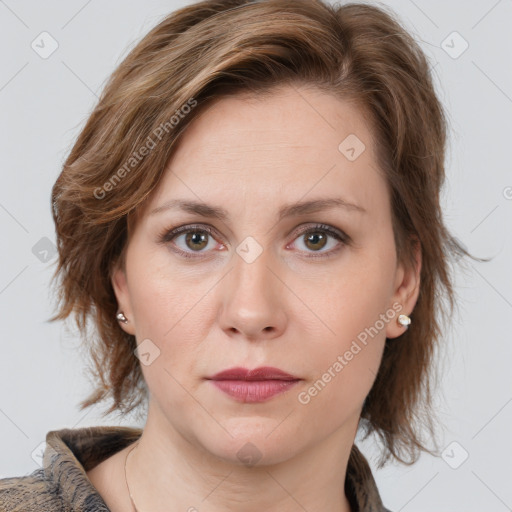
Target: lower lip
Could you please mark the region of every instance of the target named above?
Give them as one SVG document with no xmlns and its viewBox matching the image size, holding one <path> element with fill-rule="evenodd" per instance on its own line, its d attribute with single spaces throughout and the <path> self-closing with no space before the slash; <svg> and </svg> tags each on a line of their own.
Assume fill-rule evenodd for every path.
<svg viewBox="0 0 512 512">
<path fill-rule="evenodd" d="M 230 380 L 212 380 L 211 382 L 221 390 L 236 400 L 245 403 L 254 403 L 266 401 L 275 396 L 288 390 L 296 384 L 298 380 L 291 381 L 275 380 L 256 381 Z"/>
</svg>

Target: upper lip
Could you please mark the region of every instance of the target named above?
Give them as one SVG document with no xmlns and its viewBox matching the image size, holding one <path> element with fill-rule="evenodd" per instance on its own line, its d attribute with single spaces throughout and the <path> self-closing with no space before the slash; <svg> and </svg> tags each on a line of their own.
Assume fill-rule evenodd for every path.
<svg viewBox="0 0 512 512">
<path fill-rule="evenodd" d="M 259 367 L 251 370 L 241 367 L 235 367 L 233 368 L 227 369 L 217 373 L 208 379 L 212 380 L 236 380 L 253 381 L 276 380 L 290 381 L 295 380 L 299 380 L 299 378 L 292 375 L 277 368 L 271 367 Z"/>
</svg>

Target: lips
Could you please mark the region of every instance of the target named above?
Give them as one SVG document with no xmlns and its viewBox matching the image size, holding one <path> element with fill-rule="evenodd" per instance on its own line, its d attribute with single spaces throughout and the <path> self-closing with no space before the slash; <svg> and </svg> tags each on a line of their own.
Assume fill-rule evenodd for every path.
<svg viewBox="0 0 512 512">
<path fill-rule="evenodd" d="M 251 370 L 241 367 L 237 367 L 221 371 L 209 378 L 211 380 L 215 380 L 219 381 L 223 380 L 246 381 L 265 381 L 270 380 L 291 381 L 300 380 L 299 378 L 277 368 L 271 367 L 261 367 Z"/>
<path fill-rule="evenodd" d="M 271 367 L 261 367 L 251 370 L 244 368 L 238 367 L 225 370 L 218 373 L 209 378 L 213 385 L 234 400 L 243 403 L 252 403 L 265 402 L 295 386 L 301 379 L 279 369 Z"/>
</svg>

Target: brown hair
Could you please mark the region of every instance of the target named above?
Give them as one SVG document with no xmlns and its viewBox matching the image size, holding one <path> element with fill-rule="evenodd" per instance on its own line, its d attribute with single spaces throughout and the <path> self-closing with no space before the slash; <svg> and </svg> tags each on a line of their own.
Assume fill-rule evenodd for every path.
<svg viewBox="0 0 512 512">
<path fill-rule="evenodd" d="M 117 304 L 110 279 L 114 264 L 121 262 L 127 238 L 127 219 L 141 206 L 158 184 L 176 143 L 188 124 L 214 99 L 244 91 L 260 95 L 271 94 L 276 85 L 295 84 L 316 87 L 337 97 L 355 102 L 371 120 L 381 171 L 385 173 L 391 196 L 393 226 L 398 260 L 412 265 L 415 239 L 421 244 L 422 263 L 420 292 L 409 329 L 397 340 L 387 340 L 377 378 L 364 404 L 360 420 L 366 434 L 377 433 L 386 447 L 380 466 L 391 456 L 407 464 L 416 461 L 420 450 L 431 452 L 420 437 L 421 426 L 427 426 L 431 435 L 432 362 L 443 321 L 450 317 L 455 303 L 448 258 L 474 257 L 445 229 L 440 209 L 440 190 L 444 180 L 446 121 L 432 83 L 428 62 L 416 42 L 385 9 L 362 4 L 330 5 L 320 0 L 206 0 L 181 9 L 167 16 L 139 42 L 110 77 L 97 104 L 76 141 L 53 188 L 52 201 L 59 257 L 54 279 L 59 276 L 59 309 L 51 321 L 74 316 L 90 355 L 96 388 L 80 405 L 82 409 L 110 398 L 113 402 L 105 415 L 117 410 L 126 413 L 142 405 L 149 395 L 135 351 L 136 339 L 122 330 L 116 320 Z M 92 319 L 91 334 L 86 319 Z"/>
</svg>

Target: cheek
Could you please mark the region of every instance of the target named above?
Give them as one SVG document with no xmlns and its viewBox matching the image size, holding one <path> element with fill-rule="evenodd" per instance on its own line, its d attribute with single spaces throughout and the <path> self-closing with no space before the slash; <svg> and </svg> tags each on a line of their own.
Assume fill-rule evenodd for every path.
<svg viewBox="0 0 512 512">
<path fill-rule="evenodd" d="M 199 355 L 204 348 L 203 342 L 208 336 L 209 324 L 211 317 L 211 297 L 208 293 L 215 283 L 217 276 L 203 274 L 196 268 L 191 268 L 185 272 L 172 265 L 172 258 L 161 250 L 151 253 L 134 250 L 127 262 L 127 267 L 129 278 L 129 290 L 134 317 L 137 344 L 149 339 L 157 348 L 159 353 L 154 365 L 142 368 L 148 382 L 157 379 L 156 385 L 159 387 L 161 378 L 167 387 L 174 385 L 172 379 L 165 373 L 164 368 L 181 381 L 182 375 L 191 375 L 200 360 Z"/>
<path fill-rule="evenodd" d="M 201 340 L 206 337 L 202 329 L 205 324 L 201 317 L 202 303 L 197 304 L 200 285 L 189 280 L 185 283 L 170 272 L 164 271 L 165 267 L 157 264 L 154 260 L 146 259 L 145 264 L 133 267 L 130 291 L 136 327 L 137 344 L 146 343 L 154 357 L 150 365 L 141 365 L 144 378 L 151 393 L 164 410 L 190 409 L 190 414 L 194 414 L 194 402 L 190 400 L 190 395 L 185 389 L 193 394 L 195 384 L 187 381 L 187 377 L 197 371 L 197 355 L 201 348 Z"/>
<path fill-rule="evenodd" d="M 136 326 L 137 338 L 148 337 L 153 338 L 161 343 L 166 338 L 172 334 L 177 320 L 185 315 L 183 293 L 176 284 L 171 282 L 166 278 L 158 278 L 154 275 L 149 274 L 140 276 L 139 280 L 134 280 L 130 290 Z"/>
<path fill-rule="evenodd" d="M 371 388 L 379 369 L 385 343 L 385 328 L 378 312 L 376 317 L 367 310 L 355 310 L 352 315 L 348 310 L 338 316 L 337 329 L 337 335 L 331 337 L 331 343 L 326 340 L 322 350 L 312 350 L 310 364 L 312 377 L 297 397 L 299 402 L 304 405 L 311 404 L 317 415 L 328 416 L 335 422 L 359 410 Z"/>
<path fill-rule="evenodd" d="M 186 324 L 188 314 L 193 310 L 194 302 L 197 302 L 197 295 L 202 287 L 200 279 L 190 279 L 190 276 L 185 276 L 172 265 L 172 259 L 162 248 L 148 249 L 149 243 L 145 241 L 146 246 L 134 244 L 133 252 L 127 256 L 127 264 L 129 292 L 136 322 L 137 336 L 147 336 L 151 335 L 161 340 L 172 335 L 173 331 L 179 327 L 184 318 Z"/>
<path fill-rule="evenodd" d="M 358 339 L 364 343 L 365 339 L 365 333 L 371 332 L 369 339 L 385 337 L 385 324 L 391 320 L 390 316 L 394 314 L 394 310 L 389 311 L 394 277 L 393 261 L 360 254 L 353 257 L 343 269 L 343 275 L 337 279 L 332 279 L 317 307 L 331 331 L 330 336 L 340 340 L 335 349 L 341 350 L 353 340 Z"/>
<path fill-rule="evenodd" d="M 329 328 L 322 340 L 318 342 L 322 344 L 322 350 L 312 351 L 315 377 L 311 386 L 302 397 L 301 403 L 316 403 L 321 413 L 320 403 L 325 407 L 333 403 L 342 410 L 354 410 L 361 405 L 372 386 L 380 365 L 386 338 L 386 327 L 389 323 L 397 320 L 395 310 L 390 307 L 389 300 L 391 295 L 393 271 L 393 260 L 361 256 L 352 264 L 347 266 L 344 277 L 333 281 L 322 299 L 321 317 Z M 320 300 L 316 307 L 321 307 Z"/>
</svg>

